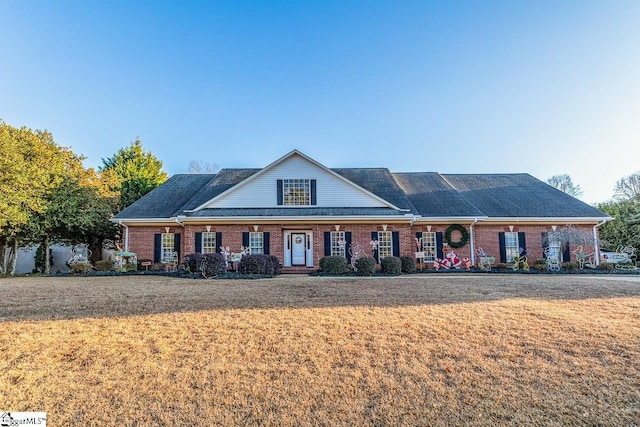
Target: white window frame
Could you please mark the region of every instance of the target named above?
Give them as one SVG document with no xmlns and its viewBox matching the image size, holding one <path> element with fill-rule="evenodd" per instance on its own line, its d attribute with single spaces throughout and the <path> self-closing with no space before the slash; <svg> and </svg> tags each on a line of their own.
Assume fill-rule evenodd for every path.
<svg viewBox="0 0 640 427">
<path fill-rule="evenodd" d="M 422 244 L 422 249 L 425 255 L 424 258 L 424 262 L 432 262 L 436 260 L 437 256 L 437 247 L 436 232 L 423 231 L 421 240 Z"/>
<path fill-rule="evenodd" d="M 507 263 L 512 262 L 514 258 L 520 256 L 520 249 L 518 236 L 518 232 L 505 232 L 505 249 L 506 261 Z"/>
<path fill-rule="evenodd" d="M 311 206 L 311 179 L 283 179 L 282 182 L 283 206 Z"/>
<path fill-rule="evenodd" d="M 381 260 L 387 257 L 393 256 L 393 246 L 392 231 L 378 231 L 378 259 Z"/>
<path fill-rule="evenodd" d="M 264 236 L 263 232 L 249 232 L 249 254 L 264 254 Z"/>
<path fill-rule="evenodd" d="M 216 253 L 217 251 L 216 232 L 202 232 L 202 253 Z"/>
<path fill-rule="evenodd" d="M 175 252 L 175 233 L 161 233 L 161 256 L 160 258 L 162 262 L 177 262 L 177 259 L 174 258 Z"/>
<path fill-rule="evenodd" d="M 337 256 L 346 257 L 346 248 L 345 231 L 331 231 L 330 240 L 331 238 L 331 256 Z"/>
<path fill-rule="evenodd" d="M 561 241 L 553 237 L 553 236 L 550 232 L 548 235 L 548 257 L 551 258 L 555 257 L 559 262 L 563 262 L 563 252 L 561 249 Z"/>
</svg>

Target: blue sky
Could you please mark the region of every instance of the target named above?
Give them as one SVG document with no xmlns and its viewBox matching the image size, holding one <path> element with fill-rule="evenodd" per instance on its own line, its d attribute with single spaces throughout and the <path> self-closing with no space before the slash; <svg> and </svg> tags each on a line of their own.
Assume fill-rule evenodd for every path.
<svg viewBox="0 0 640 427">
<path fill-rule="evenodd" d="M 592 204 L 610 199 L 616 180 L 640 170 L 640 1 L 239 1 L 217 2 L 0 0 L 0 118 L 12 125 L 51 130 L 57 142 L 86 157 L 85 165 L 94 167 L 136 138 L 163 162 L 168 174 L 185 173 L 191 160 L 214 162 L 221 167 L 263 167 L 296 148 L 329 167 L 387 167 L 393 171 L 434 171 L 446 173 L 490 173 L 527 172 L 541 179 L 566 172 L 584 191 L 583 200 Z"/>
</svg>

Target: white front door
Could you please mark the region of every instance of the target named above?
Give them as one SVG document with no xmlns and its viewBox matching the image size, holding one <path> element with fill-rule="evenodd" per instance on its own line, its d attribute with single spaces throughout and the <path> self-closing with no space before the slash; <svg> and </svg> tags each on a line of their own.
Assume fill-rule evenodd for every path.
<svg viewBox="0 0 640 427">
<path fill-rule="evenodd" d="M 291 233 L 291 264 L 295 266 L 298 265 L 306 266 L 306 233 Z"/>
</svg>

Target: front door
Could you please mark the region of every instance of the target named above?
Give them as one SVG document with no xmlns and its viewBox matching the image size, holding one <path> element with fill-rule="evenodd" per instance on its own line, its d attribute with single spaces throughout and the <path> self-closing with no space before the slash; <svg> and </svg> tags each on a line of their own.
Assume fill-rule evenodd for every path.
<svg viewBox="0 0 640 427">
<path fill-rule="evenodd" d="M 291 236 L 292 245 L 291 250 L 291 261 L 292 265 L 306 265 L 306 233 L 292 233 Z"/>
</svg>

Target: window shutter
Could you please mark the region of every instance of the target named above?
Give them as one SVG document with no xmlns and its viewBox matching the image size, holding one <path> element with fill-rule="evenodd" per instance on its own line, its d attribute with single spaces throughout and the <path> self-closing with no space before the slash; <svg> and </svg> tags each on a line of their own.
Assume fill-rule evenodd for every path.
<svg viewBox="0 0 640 427">
<path fill-rule="evenodd" d="M 284 204 L 283 197 L 283 180 L 279 179 L 277 181 L 277 205 L 282 205 Z"/>
<path fill-rule="evenodd" d="M 394 231 L 393 233 L 392 231 L 392 255 L 395 257 L 399 257 L 400 255 L 399 231 Z"/>
<path fill-rule="evenodd" d="M 349 249 L 351 245 L 352 239 L 352 233 L 350 232 L 345 232 L 345 254 L 347 261 L 347 263 L 351 263 L 351 256 L 349 252 Z"/>
<path fill-rule="evenodd" d="M 372 255 L 375 259 L 377 264 L 378 262 L 379 264 L 378 250 L 377 248 L 372 252 Z M 371 240 L 378 240 L 378 233 L 377 231 L 373 231 L 372 233 L 371 231 Z"/>
<path fill-rule="evenodd" d="M 216 253 L 221 253 L 221 249 L 220 249 L 223 243 L 222 240 L 222 233 L 220 232 L 216 232 L 216 247 L 215 249 Z"/>
<path fill-rule="evenodd" d="M 154 235 L 154 263 L 159 263 L 161 259 L 162 243 L 162 239 L 161 234 L 157 233 L 155 234 Z"/>
<path fill-rule="evenodd" d="M 316 195 L 317 181 L 314 179 L 313 178 L 310 182 L 311 200 L 310 199 L 311 205 L 317 205 L 317 199 Z"/>
<path fill-rule="evenodd" d="M 249 247 L 249 232 L 243 232 L 242 235 L 242 246 L 247 247 Z"/>
<path fill-rule="evenodd" d="M 195 253 L 202 253 L 202 233 L 200 232 L 196 232 L 195 235 Z"/>
<path fill-rule="evenodd" d="M 181 234 L 179 233 L 175 233 L 174 236 L 174 250 L 177 254 L 177 258 L 178 262 L 181 258 L 180 257 L 180 248 Z"/>
<path fill-rule="evenodd" d="M 542 232 L 541 234 L 542 250 L 543 250 L 542 254 L 544 259 L 548 258 L 545 252 L 545 251 L 549 244 L 547 237 L 547 232 Z"/>
<path fill-rule="evenodd" d="M 436 232 L 436 257 L 440 259 L 444 259 L 443 244 L 443 233 L 441 232 Z"/>
<path fill-rule="evenodd" d="M 268 232 L 263 232 L 263 253 L 269 255 L 270 253 L 270 233 Z"/>
<path fill-rule="evenodd" d="M 526 245 L 525 232 L 518 232 L 518 238 L 519 252 L 519 256 L 522 252 L 526 252 Z"/>
<path fill-rule="evenodd" d="M 330 256 L 331 254 L 331 232 L 324 232 L 324 256 Z"/>
<path fill-rule="evenodd" d="M 570 262 L 571 260 L 571 256 L 570 247 L 569 243 L 566 243 L 563 253 L 563 262 Z"/>
<path fill-rule="evenodd" d="M 502 263 L 506 263 L 506 249 L 505 236 L 505 232 L 499 232 L 499 242 L 500 258 L 500 262 Z"/>
</svg>

